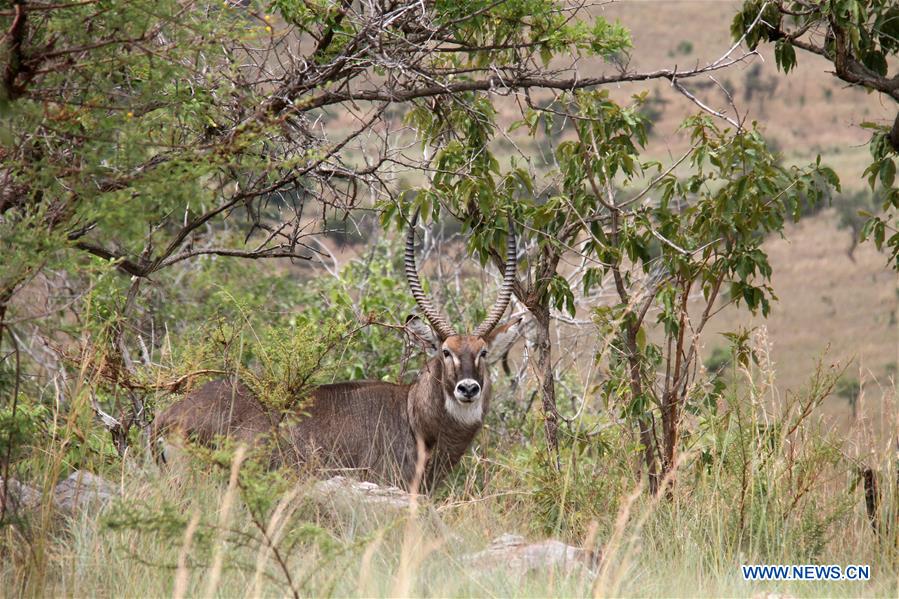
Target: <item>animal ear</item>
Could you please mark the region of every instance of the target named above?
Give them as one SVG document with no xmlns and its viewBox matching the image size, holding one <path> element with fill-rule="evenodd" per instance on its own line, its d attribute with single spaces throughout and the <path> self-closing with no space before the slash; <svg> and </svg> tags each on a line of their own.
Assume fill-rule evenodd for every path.
<svg viewBox="0 0 899 599">
<path fill-rule="evenodd" d="M 497 327 L 484 338 L 490 347 L 490 353 L 494 356 L 499 356 L 504 354 L 517 339 L 521 333 L 523 328 L 521 324 L 523 320 L 523 316 L 512 317 L 509 322 Z"/>
<path fill-rule="evenodd" d="M 404 327 L 404 332 L 410 344 L 423 350 L 430 353 L 435 352 L 439 344 L 438 337 L 431 327 L 416 315 L 408 315 Z"/>
</svg>

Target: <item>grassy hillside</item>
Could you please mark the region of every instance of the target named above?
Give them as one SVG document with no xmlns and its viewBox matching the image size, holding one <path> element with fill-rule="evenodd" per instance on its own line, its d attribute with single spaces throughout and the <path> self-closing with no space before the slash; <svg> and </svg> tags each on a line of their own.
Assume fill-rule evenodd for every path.
<svg viewBox="0 0 899 599">
<path fill-rule="evenodd" d="M 827 212 L 788 228 L 785 238 L 770 239 L 766 244 L 774 270 L 773 285 L 779 298 L 767 319 L 754 318 L 742 311 L 730 310 L 722 313 L 714 324 L 717 331 L 729 331 L 741 326 L 763 328 L 771 347 L 771 357 L 780 394 L 796 393 L 804 386 L 818 359 L 845 367 L 844 386 L 861 383 L 861 392 L 855 413 L 850 402 L 855 393 L 848 389 L 831 395 L 822 406 L 822 413 L 841 430 L 863 438 L 867 449 L 887 442 L 896 432 L 889 416 L 897 413 L 896 365 L 899 360 L 899 330 L 897 324 L 899 285 L 896 274 L 885 265 L 885 257 L 868 244 L 858 246 L 851 261 L 847 251 L 851 241 L 850 232 L 837 230 L 833 213 Z M 707 356 L 715 345 L 724 345 L 725 339 L 713 333 L 706 338 Z"/>
<path fill-rule="evenodd" d="M 106 506 L 83 511 L 71 520 L 53 519 L 50 509 L 26 515 L 32 544 L 16 543 L 10 531 L 8 558 L 0 561 L 0 578 L 8 589 L 24 589 L 34 596 L 304 596 L 370 597 L 377 596 L 492 597 L 625 596 L 782 596 L 801 597 L 896 596 L 895 531 L 879 543 L 872 537 L 859 491 L 846 493 L 848 481 L 839 452 L 840 435 L 809 416 L 822 399 L 821 391 L 791 397 L 769 415 L 776 428 L 759 411 L 764 387 L 741 377 L 740 394 L 728 399 L 730 411 L 708 416 L 677 471 L 680 483 L 669 498 L 647 496 L 629 466 L 633 443 L 617 426 L 597 430 L 593 441 L 571 455 L 562 475 L 540 460 L 541 447 L 486 430 L 464 467 L 434 496 L 407 507 L 366 502 L 356 495 L 324 497 L 314 482 L 287 471 L 274 476 L 252 466 L 242 451 L 176 460 L 163 470 L 129 461 L 106 469 L 119 497 Z M 743 581 L 740 564 L 869 564 L 871 581 Z M 502 555 L 492 560 L 482 552 L 498 537 L 510 532 L 534 541 L 553 536 L 571 545 L 582 557 L 548 566 Z M 758 383 L 771 374 L 755 368 L 745 374 Z M 816 381 L 826 387 L 832 375 L 825 366 Z M 710 464 L 695 458 L 699 453 L 715 456 Z M 51 456 L 62 449 L 51 445 Z"/>
</svg>

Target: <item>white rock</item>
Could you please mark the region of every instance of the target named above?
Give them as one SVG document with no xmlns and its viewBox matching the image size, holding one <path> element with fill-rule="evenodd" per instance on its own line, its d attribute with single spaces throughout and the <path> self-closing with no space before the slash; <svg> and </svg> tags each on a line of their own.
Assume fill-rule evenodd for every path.
<svg viewBox="0 0 899 599">
<path fill-rule="evenodd" d="M 0 477 L 0 501 L 3 501 L 4 488 L 7 493 L 6 499 L 7 503 L 6 507 L 8 511 L 18 511 L 29 510 L 40 504 L 40 492 L 36 489 L 20 482 L 15 479 L 9 479 L 4 486 L 4 480 Z"/>
<path fill-rule="evenodd" d="M 557 540 L 550 539 L 535 543 L 529 543 L 520 535 L 506 533 L 493 540 L 487 549 L 464 557 L 464 561 L 473 567 L 484 570 L 502 567 L 517 574 L 525 574 L 536 570 L 555 569 L 568 573 L 584 568 L 588 569 L 595 561 L 594 555 L 583 548 L 572 546 Z"/>
<path fill-rule="evenodd" d="M 86 471 L 79 470 L 72 473 L 65 479 L 56 485 L 53 491 L 53 501 L 58 509 L 69 514 L 73 514 L 79 510 L 94 505 L 106 503 L 118 494 L 116 487 L 105 479 Z"/>
<path fill-rule="evenodd" d="M 398 487 L 383 487 L 371 482 L 364 482 L 341 476 L 336 476 L 329 479 L 316 483 L 313 488 L 313 496 L 317 501 L 344 505 L 356 503 L 388 511 L 398 511 L 408 509 L 409 505 L 410 495 Z"/>
<path fill-rule="evenodd" d="M 86 471 L 75 471 L 55 486 L 51 494 L 50 498 L 56 509 L 68 515 L 72 515 L 77 511 L 92 505 L 105 503 L 118 494 L 115 486 L 103 478 Z M 17 511 L 29 511 L 41 507 L 42 493 L 38 490 L 14 479 L 9 479 L 7 486 L 9 503 L 7 507 Z M 0 479 L 0 499 L 2 499 L 3 490 L 2 479 Z"/>
</svg>

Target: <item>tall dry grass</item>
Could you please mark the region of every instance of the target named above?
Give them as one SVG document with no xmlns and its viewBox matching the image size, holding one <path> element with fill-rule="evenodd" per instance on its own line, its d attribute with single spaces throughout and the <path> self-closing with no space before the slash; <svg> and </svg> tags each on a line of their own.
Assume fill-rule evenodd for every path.
<svg viewBox="0 0 899 599">
<path fill-rule="evenodd" d="M 315 498 L 314 481 L 288 473 L 269 473 L 241 451 L 199 452 L 164 470 L 136 455 L 121 462 L 117 483 L 123 494 L 113 503 L 66 520 L 45 509 L 3 529 L 0 586 L 3 596 L 343 596 L 749 596 L 772 593 L 794 596 L 896 596 L 899 585 L 899 535 L 896 524 L 896 489 L 884 482 L 879 534 L 873 533 L 857 471 L 864 464 L 882 473 L 896 473 L 895 455 L 882 446 L 863 456 L 853 451 L 871 428 L 864 426 L 850 439 L 827 428 L 819 414 L 842 369 L 821 363 L 801 393 L 779 394 L 763 339 L 757 340 L 757 364 L 734 368 L 731 389 L 716 407 L 693 412 L 668 492 L 650 498 L 634 471 L 640 449 L 610 426 L 591 438 L 575 431 L 564 439 L 563 470 L 557 474 L 535 442 L 491 428 L 460 470 L 432 498 L 419 497 L 407 510 L 384 512 L 359 503 L 324 504 Z M 596 559 L 583 567 L 521 572 L 504 563 L 491 567 L 470 558 L 506 532 L 520 533 L 535 541 L 551 535 L 595 553 Z M 744 582 L 740 564 L 870 564 L 873 578 L 867 582 Z M 46 450 L 46 481 L 63 465 L 66 439 L 62 435 Z M 884 401 L 896 402 L 896 389 L 891 386 Z M 884 426 L 899 427 L 895 410 Z M 75 425 L 59 430 L 77 433 Z M 524 425 L 539 429 L 537 420 Z"/>
</svg>

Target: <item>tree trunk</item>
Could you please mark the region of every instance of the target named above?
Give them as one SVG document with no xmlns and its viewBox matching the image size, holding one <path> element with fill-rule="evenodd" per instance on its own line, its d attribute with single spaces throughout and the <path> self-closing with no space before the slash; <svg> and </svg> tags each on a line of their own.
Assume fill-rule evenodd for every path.
<svg viewBox="0 0 899 599">
<path fill-rule="evenodd" d="M 685 336 L 687 326 L 688 304 L 691 285 L 690 281 L 682 281 L 679 326 L 673 349 L 675 353 L 673 373 L 669 371 L 665 385 L 662 401 L 661 411 L 663 428 L 662 467 L 661 478 L 669 478 L 668 493 L 673 483 L 671 478 L 674 467 L 679 436 L 680 416 L 680 411 L 686 396 L 686 383 L 691 359 L 687 357 L 684 350 Z M 672 345 L 669 341 L 669 352 Z"/>
<path fill-rule="evenodd" d="M 7 440 L 7 450 L 6 454 L 2 456 L 2 463 L 0 463 L 0 476 L 2 476 L 2 488 L 0 488 L 0 522 L 5 524 L 6 520 L 7 506 L 7 499 L 9 496 L 9 456 L 12 443 L 12 430 L 15 420 L 14 412 L 10 421 L 10 434 Z M 2 356 L 2 340 L 4 331 L 7 302 L 0 300 L 0 356 Z M 5 361 L 5 357 L 0 359 Z"/>
<path fill-rule="evenodd" d="M 15 288 L 14 284 L 0 292 L 0 365 L 10 356 L 15 355 L 15 373 L 14 388 L 11 399 L 9 428 L 6 451 L 0 458 L 0 478 L 2 478 L 2 488 L 0 488 L 0 522 L 5 523 L 8 510 L 8 505 L 12 442 L 15 425 L 20 375 L 19 352 L 14 339 L 11 340 L 15 350 L 8 355 L 2 355 L 2 340 L 5 332 L 7 309 Z"/>
<path fill-rule="evenodd" d="M 875 535 L 879 535 L 880 531 L 880 491 L 878 487 L 877 474 L 872 468 L 865 468 L 862 473 L 864 487 L 866 511 L 870 524 Z"/>
<path fill-rule="evenodd" d="M 555 392 L 550 333 L 550 311 L 548 305 L 540 303 L 528 307 L 533 315 L 537 324 L 536 335 L 537 371 L 541 390 L 545 437 L 550 456 L 554 461 L 557 470 L 561 469 L 558 444 L 558 416 Z"/>
<path fill-rule="evenodd" d="M 655 437 L 653 433 L 653 425 L 651 416 L 647 413 L 640 416 L 638 420 L 640 441 L 643 446 L 644 460 L 646 467 L 650 493 L 654 495 L 658 492 L 660 476 L 658 470 L 658 464 Z M 633 401 L 643 395 L 643 390 L 637 336 L 640 327 L 629 325 L 627 333 L 627 347 L 630 382 L 629 384 Z"/>
<path fill-rule="evenodd" d="M 675 467 L 676 454 L 679 434 L 680 395 L 675 391 L 670 391 L 663 396 L 662 405 L 663 440 L 662 445 L 662 468 L 658 481 L 667 480 L 665 484 L 667 496 L 670 500 L 674 481 L 672 473 Z"/>
<path fill-rule="evenodd" d="M 652 420 L 649 415 L 644 415 L 639 418 L 640 434 L 640 439 L 644 449 L 644 461 L 646 465 L 650 494 L 654 495 L 658 493 L 660 476 L 658 470 L 658 465 L 656 457 L 655 443 Z"/>
</svg>

